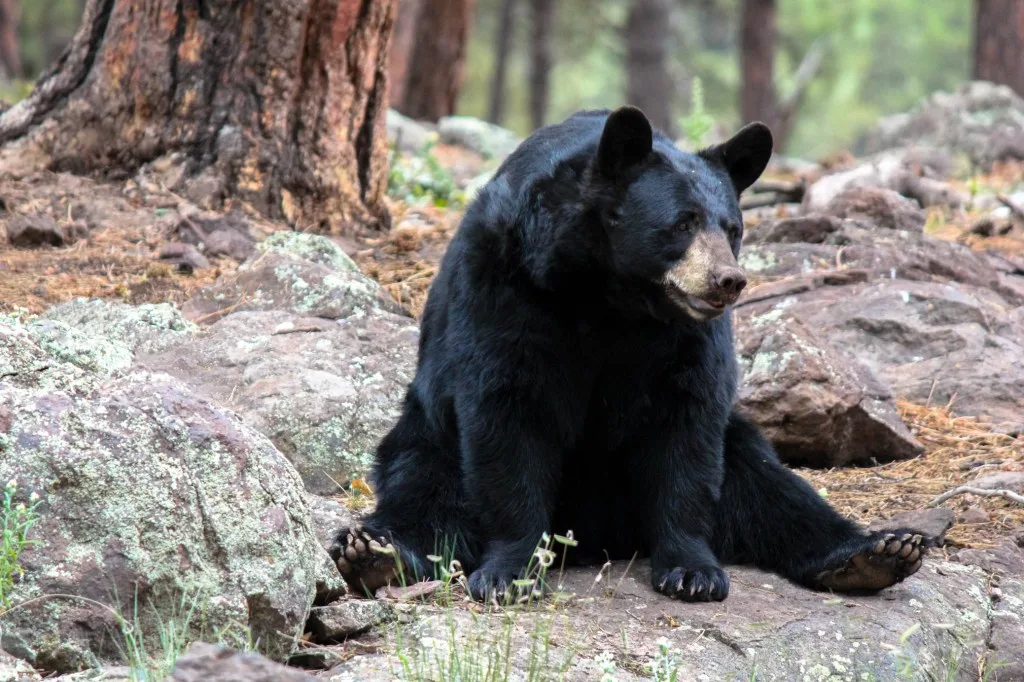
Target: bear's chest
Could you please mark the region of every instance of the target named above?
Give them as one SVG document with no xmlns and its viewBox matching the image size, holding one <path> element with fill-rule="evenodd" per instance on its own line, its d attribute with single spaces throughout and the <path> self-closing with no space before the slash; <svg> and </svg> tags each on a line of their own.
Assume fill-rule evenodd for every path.
<svg viewBox="0 0 1024 682">
<path fill-rule="evenodd" d="M 698 414 L 724 428 L 736 389 L 736 369 L 730 329 L 726 320 L 724 327 L 668 333 L 663 329 L 626 328 L 604 335 L 594 356 L 598 358 L 587 420 L 589 440 L 599 440 L 613 446 L 618 441 L 631 437 L 636 431 L 655 427 L 686 413 Z"/>
</svg>

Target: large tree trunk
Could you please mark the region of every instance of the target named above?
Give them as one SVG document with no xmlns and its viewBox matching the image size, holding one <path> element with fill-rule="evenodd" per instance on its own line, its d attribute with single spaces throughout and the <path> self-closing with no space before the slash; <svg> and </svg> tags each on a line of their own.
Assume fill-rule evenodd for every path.
<svg viewBox="0 0 1024 682">
<path fill-rule="evenodd" d="M 668 69 L 668 45 L 670 37 L 670 0 L 633 0 L 625 26 L 627 93 L 627 102 L 643 110 L 654 126 L 670 134 L 674 132 L 675 125 L 672 116 L 672 108 L 674 88 Z"/>
<path fill-rule="evenodd" d="M 1024 0 L 976 0 L 976 16 L 973 75 L 975 79 L 984 80 L 1007 85 L 1020 95 L 1024 97 Z"/>
<path fill-rule="evenodd" d="M 454 112 L 458 94 L 463 78 L 463 71 L 474 0 L 422 0 L 405 86 L 400 112 L 415 119 L 435 121 Z"/>
<path fill-rule="evenodd" d="M 777 39 L 776 10 L 775 0 L 744 0 L 742 11 L 740 44 L 741 78 L 740 111 L 744 122 L 760 120 L 770 126 L 778 139 L 777 104 L 774 80 L 774 62 Z"/>
<path fill-rule="evenodd" d="M 18 37 L 18 25 L 20 18 L 20 11 L 19 0 L 0 0 L 0 80 L 18 78 L 23 75 Z"/>
<path fill-rule="evenodd" d="M 514 13 L 517 0 L 502 0 L 495 37 L 495 60 L 494 75 L 492 80 L 488 113 L 488 119 L 495 124 L 501 124 L 505 116 L 506 100 L 506 82 L 508 59 L 515 27 Z"/>
<path fill-rule="evenodd" d="M 408 73 L 408 68 L 414 43 L 417 25 L 423 0 L 398 0 L 398 10 L 395 22 L 389 57 L 389 98 L 390 106 L 397 108 L 401 106 L 404 96 Z"/>
<path fill-rule="evenodd" d="M 395 6 L 394 0 L 237 0 L 233 2 L 207 2 L 196 0 L 88 0 L 81 25 L 69 48 L 40 80 L 32 95 L 0 116 L 0 142 L 23 138 L 16 147 L 30 146 L 44 154 L 53 169 L 123 176 L 162 156 L 178 169 L 173 189 L 211 207 L 236 198 L 274 218 L 286 218 L 300 228 L 340 233 L 385 226 L 389 219 L 382 199 L 386 185 L 386 60 Z"/>
<path fill-rule="evenodd" d="M 553 62 L 552 49 L 552 39 L 554 16 L 554 0 L 531 0 L 531 24 L 532 32 L 531 39 L 529 105 L 531 123 L 534 129 L 544 126 L 546 120 L 550 88 L 550 74 Z"/>
</svg>

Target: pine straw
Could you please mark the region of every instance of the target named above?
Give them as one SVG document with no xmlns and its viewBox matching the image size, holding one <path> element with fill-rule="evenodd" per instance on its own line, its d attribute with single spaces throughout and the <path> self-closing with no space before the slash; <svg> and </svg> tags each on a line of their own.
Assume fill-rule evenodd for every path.
<svg viewBox="0 0 1024 682">
<path fill-rule="evenodd" d="M 918 458 L 867 468 L 845 468 L 826 470 L 799 469 L 799 473 L 818 489 L 826 488 L 829 502 L 844 514 L 864 522 L 886 518 L 902 512 L 925 508 L 934 498 L 951 489 L 970 483 L 973 479 L 1000 471 L 1024 471 L 1024 440 L 993 432 L 987 424 L 974 417 L 957 417 L 947 408 L 923 406 L 900 400 L 898 407 L 904 421 L 927 450 Z M 986 498 L 965 494 L 951 499 L 942 504 L 958 515 L 967 508 L 978 507 L 988 514 L 988 523 L 955 524 L 947 536 L 947 543 L 958 546 L 981 548 L 993 546 L 1024 529 L 1024 506 L 999 498 Z"/>
</svg>

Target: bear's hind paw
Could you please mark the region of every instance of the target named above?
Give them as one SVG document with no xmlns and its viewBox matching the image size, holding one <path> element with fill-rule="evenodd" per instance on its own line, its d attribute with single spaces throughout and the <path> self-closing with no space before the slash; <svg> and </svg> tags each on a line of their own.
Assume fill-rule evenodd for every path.
<svg viewBox="0 0 1024 682">
<path fill-rule="evenodd" d="M 816 579 L 822 588 L 837 591 L 861 591 L 874 592 L 900 582 L 920 569 L 926 548 L 922 535 L 908 531 L 877 533 L 865 539 L 865 545 L 836 567 L 820 572 Z"/>
<path fill-rule="evenodd" d="M 396 547 L 382 536 L 375 538 L 365 531 L 356 527 L 340 532 L 330 550 L 330 554 L 343 578 L 354 590 L 368 592 L 371 596 L 380 588 L 400 580 L 400 563 Z"/>
</svg>

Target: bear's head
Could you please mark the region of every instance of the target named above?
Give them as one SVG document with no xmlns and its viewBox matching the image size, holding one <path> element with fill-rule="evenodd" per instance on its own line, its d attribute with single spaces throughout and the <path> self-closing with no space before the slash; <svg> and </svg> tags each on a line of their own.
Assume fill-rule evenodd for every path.
<svg viewBox="0 0 1024 682">
<path fill-rule="evenodd" d="M 762 123 L 750 123 L 728 141 L 693 154 L 678 149 L 665 135 L 656 134 L 641 110 L 625 106 L 611 113 L 605 122 L 592 168 L 592 190 L 614 200 L 603 201 L 602 221 L 610 244 L 611 266 L 618 275 L 652 283 L 674 309 L 701 323 L 720 316 L 738 297 L 748 281 L 737 261 L 743 230 L 743 222 L 738 196 L 760 176 L 769 161 L 773 146 L 771 131 Z"/>
</svg>

